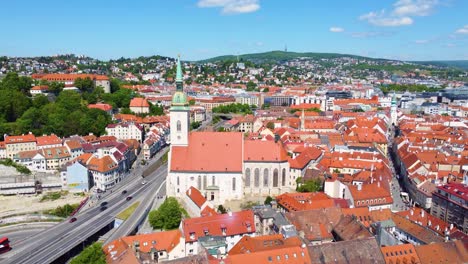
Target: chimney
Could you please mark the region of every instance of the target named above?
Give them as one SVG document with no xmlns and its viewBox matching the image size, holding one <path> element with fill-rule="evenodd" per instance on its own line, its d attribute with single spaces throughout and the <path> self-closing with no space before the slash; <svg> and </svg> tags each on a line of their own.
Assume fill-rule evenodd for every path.
<svg viewBox="0 0 468 264">
<path fill-rule="evenodd" d="M 380 189 L 380 182 L 381 181 L 377 182 L 377 185 Z"/>
<path fill-rule="evenodd" d="M 422 210 L 421 215 L 424 219 L 425 213 L 425 211 L 423 210 Z"/>
<path fill-rule="evenodd" d="M 414 211 L 412 210 L 410 210 L 410 215 L 413 216 L 414 215 Z"/>
<path fill-rule="evenodd" d="M 191 188 L 189 188 L 188 190 L 188 194 L 190 197 L 191 193 Z"/>
<path fill-rule="evenodd" d="M 357 190 L 360 191 L 362 190 L 362 184 L 358 184 L 357 186 Z"/>
<path fill-rule="evenodd" d="M 229 210 L 228 212 L 228 216 L 232 216 L 232 211 Z"/>
</svg>

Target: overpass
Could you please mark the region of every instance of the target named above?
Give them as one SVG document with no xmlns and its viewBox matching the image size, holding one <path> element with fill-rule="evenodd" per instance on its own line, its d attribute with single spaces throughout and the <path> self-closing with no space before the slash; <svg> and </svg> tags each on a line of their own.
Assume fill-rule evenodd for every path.
<svg viewBox="0 0 468 264">
<path fill-rule="evenodd" d="M 146 207 L 151 203 L 154 192 L 162 186 L 167 174 L 167 165 L 163 165 L 145 178 L 146 184 L 142 185 L 140 179 L 127 183 L 124 188 L 127 192 L 124 196 L 121 191 L 116 191 L 110 194 L 98 202 L 108 202 L 107 209 L 102 212 L 99 207 L 89 208 L 76 216 L 77 221 L 72 223 L 67 220 L 30 238 L 20 242 L 9 252 L 1 256 L 0 262 L 12 264 L 20 263 L 27 264 L 64 263 L 69 259 L 81 251 L 85 247 L 93 242 L 113 228 L 115 216 L 127 207 L 131 205 L 134 200 L 140 200 L 141 202 L 134 214 L 140 218 L 144 213 L 146 216 Z M 127 201 L 126 196 L 133 196 L 132 200 Z M 131 226 L 126 229 L 133 231 Z"/>
</svg>

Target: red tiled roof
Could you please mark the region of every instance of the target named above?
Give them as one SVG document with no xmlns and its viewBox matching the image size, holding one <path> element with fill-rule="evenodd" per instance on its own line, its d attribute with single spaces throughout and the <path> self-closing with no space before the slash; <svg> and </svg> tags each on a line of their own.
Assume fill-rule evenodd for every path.
<svg viewBox="0 0 468 264">
<path fill-rule="evenodd" d="M 243 161 L 242 160 L 242 148 L 243 134 L 239 132 L 192 132 L 189 136 L 189 144 L 187 147 L 181 146 L 172 146 L 171 161 L 171 166 L 170 171 L 177 171 L 196 172 L 200 171 L 207 172 L 242 172 Z"/>
<path fill-rule="evenodd" d="M 199 237 L 205 236 L 205 230 L 209 236 L 229 236 L 255 233 L 254 212 L 250 210 L 244 210 L 246 211 L 235 212 L 210 216 L 186 219 L 183 221 L 183 231 L 186 242 L 190 242 L 197 241 Z M 225 227 L 225 234 L 222 232 Z"/>
<path fill-rule="evenodd" d="M 296 246 L 292 247 L 287 247 L 270 250 L 260 251 L 252 253 L 244 254 L 229 255 L 225 260 L 222 260 L 227 264 L 244 264 L 248 263 L 263 264 L 279 263 L 288 264 L 308 264 L 312 263 L 309 253 L 307 249 L 300 246 Z"/>
<path fill-rule="evenodd" d="M 37 145 L 38 146 L 53 145 L 60 144 L 60 145 L 62 144 L 62 140 L 57 136 L 54 134 L 52 134 L 48 136 L 44 136 L 36 137 Z"/>
<path fill-rule="evenodd" d="M 100 103 L 96 104 L 90 104 L 89 103 L 88 108 L 93 109 L 99 109 L 104 111 L 108 111 L 112 110 L 112 106 L 108 104 Z"/>
<path fill-rule="evenodd" d="M 31 142 L 36 142 L 36 137 L 32 134 L 25 134 L 27 135 L 15 136 L 7 136 L 5 139 L 5 143 L 8 144 L 13 144 Z"/>
<path fill-rule="evenodd" d="M 281 142 L 268 141 L 256 140 L 244 140 L 244 161 L 260 161 L 271 162 L 288 161 L 288 155 Z"/>
<path fill-rule="evenodd" d="M 355 202 L 354 203 L 355 207 L 359 207 L 388 204 L 392 204 L 393 200 L 389 191 L 381 185 L 376 182 L 371 184 L 362 184 L 361 190 L 358 189 L 358 186 L 354 185 L 349 185 L 349 189 L 353 198 Z M 361 201 L 360 205 L 357 204 L 358 201 Z M 369 203 L 366 202 L 369 201 Z"/>
<path fill-rule="evenodd" d="M 297 237 L 284 238 L 282 234 L 274 234 L 272 235 L 267 235 L 254 237 L 246 236 L 242 237 L 240 241 L 229 251 L 229 255 L 243 254 L 247 254 L 262 251 L 279 249 L 288 247 L 301 246 L 303 242 Z"/>
<path fill-rule="evenodd" d="M 117 168 L 118 165 L 114 162 L 110 156 L 106 155 L 101 158 L 93 157 L 88 161 L 88 168 L 91 170 L 97 171 L 102 173 L 110 171 L 116 168 Z"/>
<path fill-rule="evenodd" d="M 186 191 L 186 194 L 200 209 L 205 202 L 206 202 L 206 198 L 202 195 L 198 189 L 192 186 Z"/>
<path fill-rule="evenodd" d="M 110 79 L 106 76 L 102 75 L 90 74 L 33 74 L 31 77 L 34 79 L 39 79 L 53 81 L 73 81 L 78 78 L 84 79 L 89 78 L 92 80 L 108 80 Z"/>
<path fill-rule="evenodd" d="M 149 105 L 148 101 L 144 98 L 135 97 L 137 98 L 133 98 L 130 102 L 130 107 L 149 107 Z"/>
</svg>

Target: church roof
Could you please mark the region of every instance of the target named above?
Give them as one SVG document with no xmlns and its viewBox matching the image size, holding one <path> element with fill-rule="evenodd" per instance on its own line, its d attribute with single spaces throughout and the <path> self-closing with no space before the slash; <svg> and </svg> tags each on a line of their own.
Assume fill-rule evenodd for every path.
<svg viewBox="0 0 468 264">
<path fill-rule="evenodd" d="M 172 146 L 171 161 L 170 171 L 187 172 L 242 172 L 243 158 L 242 160 L 243 133 L 239 132 L 193 132 L 189 134 L 188 146 Z"/>
<path fill-rule="evenodd" d="M 274 141 L 249 140 L 248 140 L 244 141 L 244 161 L 255 161 L 272 162 L 287 161 L 288 157 L 287 153 L 283 146 L 280 142 L 275 143 Z"/>
</svg>

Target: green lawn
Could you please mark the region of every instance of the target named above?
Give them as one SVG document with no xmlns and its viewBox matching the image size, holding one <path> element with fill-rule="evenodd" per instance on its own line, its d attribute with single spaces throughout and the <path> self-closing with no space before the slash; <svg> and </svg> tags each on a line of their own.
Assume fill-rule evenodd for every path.
<svg viewBox="0 0 468 264">
<path fill-rule="evenodd" d="M 139 201 L 134 203 L 123 211 L 119 213 L 116 217 L 116 218 L 124 220 L 126 220 L 131 216 L 138 206 L 139 206 L 140 202 Z"/>
</svg>

